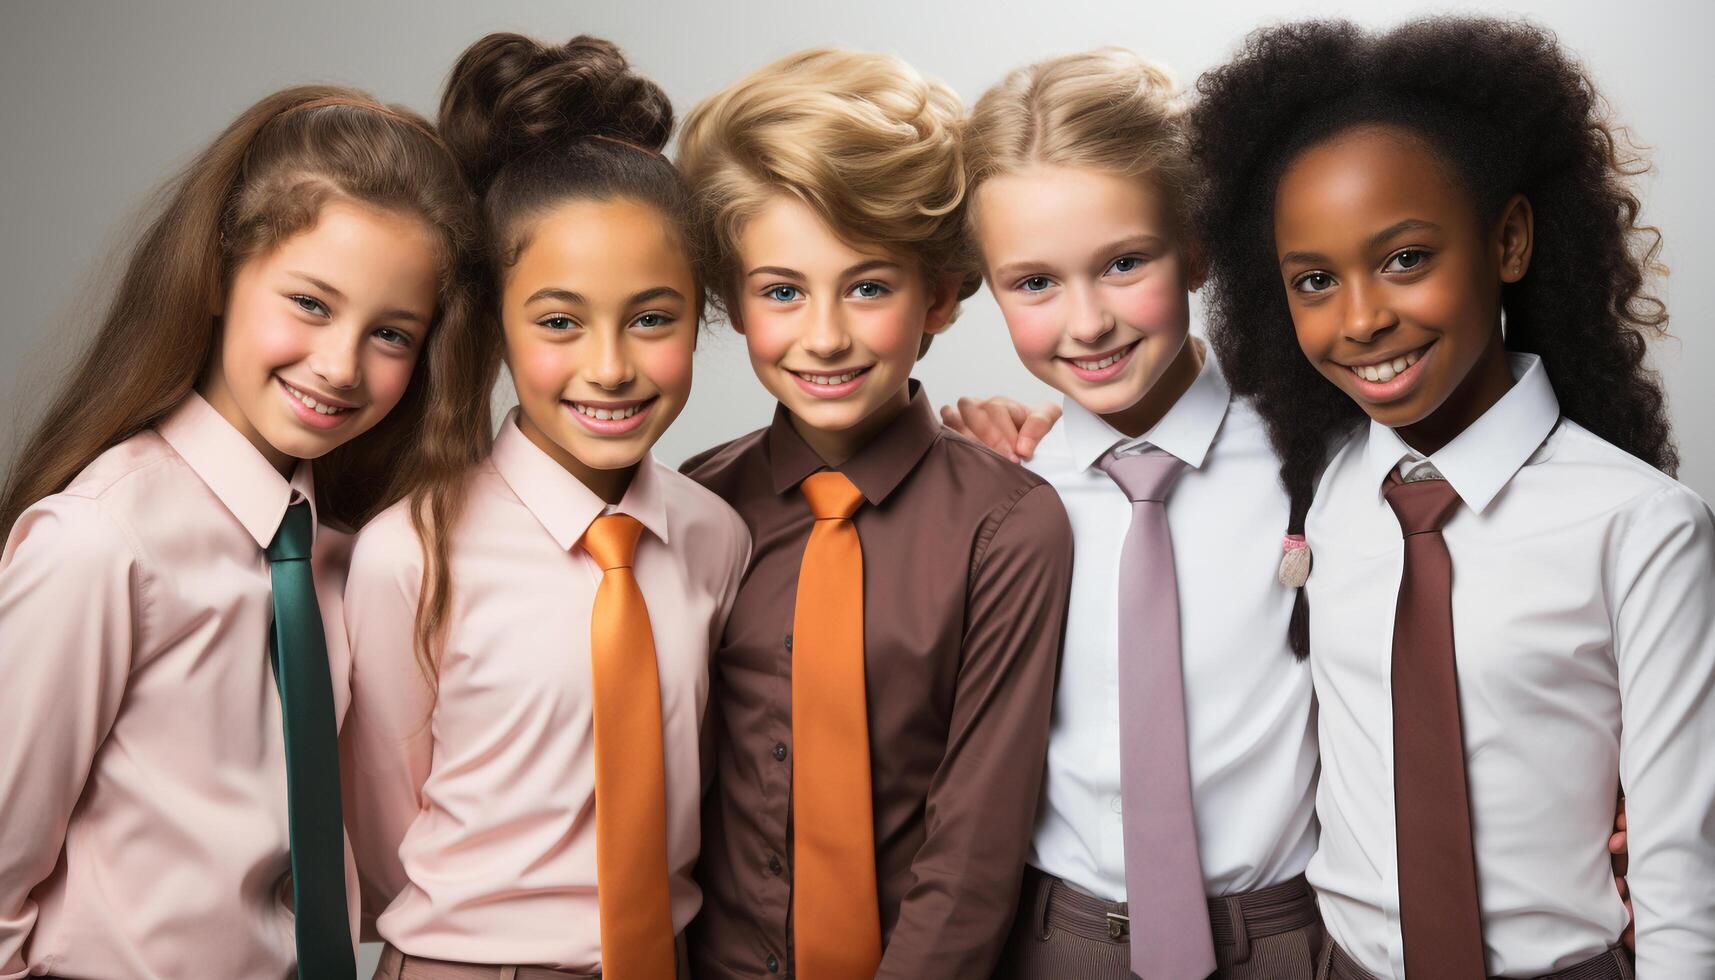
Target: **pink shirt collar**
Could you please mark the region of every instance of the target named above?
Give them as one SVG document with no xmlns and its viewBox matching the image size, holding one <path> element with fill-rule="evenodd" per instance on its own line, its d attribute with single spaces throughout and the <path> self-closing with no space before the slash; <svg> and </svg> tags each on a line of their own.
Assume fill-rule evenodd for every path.
<svg viewBox="0 0 1715 980">
<path fill-rule="evenodd" d="M 242 433 L 209 404 L 201 395 L 193 391 L 155 427 L 159 434 L 230 511 L 262 549 L 266 549 L 276 535 L 288 506 L 299 497 L 309 502 L 314 516 L 316 507 L 312 463 L 301 459 L 290 481 L 283 478 Z"/>
<path fill-rule="evenodd" d="M 670 541 L 667 513 L 652 455 L 641 461 L 623 499 L 611 508 L 579 480 L 528 439 L 517 425 L 518 409 L 510 410 L 496 439 L 490 458 L 499 474 L 562 549 L 571 550 L 596 518 L 610 511 L 630 515 L 664 543 Z"/>
</svg>

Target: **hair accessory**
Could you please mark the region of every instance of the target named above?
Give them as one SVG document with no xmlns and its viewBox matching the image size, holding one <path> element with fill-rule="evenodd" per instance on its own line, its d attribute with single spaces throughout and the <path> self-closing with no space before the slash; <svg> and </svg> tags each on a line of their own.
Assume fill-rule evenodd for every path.
<svg viewBox="0 0 1715 980">
<path fill-rule="evenodd" d="M 1277 574 L 1278 580 L 1287 588 L 1301 588 L 1306 584 L 1311 568 L 1312 560 L 1311 551 L 1303 535 L 1299 534 L 1289 534 L 1284 536 L 1282 542 L 1283 554 Z"/>
</svg>

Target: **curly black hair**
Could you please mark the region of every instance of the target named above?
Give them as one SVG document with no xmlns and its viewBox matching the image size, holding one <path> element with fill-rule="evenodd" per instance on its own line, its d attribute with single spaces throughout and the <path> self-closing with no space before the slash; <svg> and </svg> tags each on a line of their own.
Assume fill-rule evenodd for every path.
<svg viewBox="0 0 1715 980">
<path fill-rule="evenodd" d="M 1207 298 L 1210 336 L 1233 391 L 1253 399 L 1281 459 L 1280 477 L 1291 501 L 1289 533 L 1301 533 L 1314 488 L 1331 450 L 1366 417 L 1358 406 L 1314 368 L 1299 350 L 1276 259 L 1273 219 L 1276 189 L 1286 166 L 1307 148 L 1355 125 L 1384 124 L 1408 128 L 1438 155 L 1486 219 L 1496 219 L 1511 196 L 1522 192 L 1534 211 L 1535 239 L 1528 273 L 1501 290 L 1505 348 L 1540 355 L 1565 417 L 1670 475 L 1678 463 L 1659 379 L 1645 364 L 1647 339 L 1664 332 L 1666 307 L 1644 291 L 1646 274 L 1657 269 L 1660 233 L 1639 223 L 1640 204 L 1627 181 L 1647 169 L 1617 128 L 1586 73 L 1548 30 L 1524 22 L 1472 17 L 1442 17 L 1416 21 L 1382 33 L 1368 33 L 1342 20 L 1294 23 L 1254 31 L 1233 61 L 1201 76 L 1192 116 L 1193 154 L 1205 174 L 1194 222 L 1209 262 Z M 1300 588 L 1290 630 L 1293 650 L 1301 659 L 1308 652 L 1308 611 Z"/>
</svg>

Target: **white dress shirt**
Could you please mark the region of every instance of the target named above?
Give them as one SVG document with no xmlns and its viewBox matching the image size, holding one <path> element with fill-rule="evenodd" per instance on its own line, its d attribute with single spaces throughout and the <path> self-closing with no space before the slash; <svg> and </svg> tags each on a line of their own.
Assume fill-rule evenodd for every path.
<svg viewBox="0 0 1715 980">
<path fill-rule="evenodd" d="M 1154 445 L 1188 463 L 1166 503 L 1178 584 L 1190 769 L 1200 858 L 1209 895 L 1232 895 L 1283 882 L 1303 872 L 1316 841 L 1313 800 L 1317 761 L 1309 669 L 1290 653 L 1286 632 L 1295 595 L 1275 579 L 1289 508 L 1262 422 L 1248 402 L 1234 399 L 1211 353 L 1191 386 L 1157 424 L 1140 439 L 1129 439 L 1068 397 L 1063 422 L 1046 436 L 1028 467 L 1054 485 L 1068 513 L 1074 533 L 1074 564 L 1069 615 L 1052 723 L 1044 789 L 1030 864 L 1111 902 L 1126 900 L 1120 787 L 1117 576 L 1133 504 L 1096 462 L 1110 448 Z"/>
<path fill-rule="evenodd" d="M 1605 849 L 1621 784 L 1626 791 L 1639 979 L 1715 977 L 1715 765 L 1699 757 L 1715 746 L 1715 532 L 1708 507 L 1690 489 L 1561 417 L 1546 371 L 1534 355 L 1512 355 L 1515 384 L 1496 405 L 1429 460 L 1463 501 L 1442 531 L 1451 555 L 1454 642 L 1488 973 L 1508 977 L 1538 976 L 1587 959 L 1617 942 L 1627 922 Z M 1393 430 L 1374 423 L 1339 452 L 1325 473 L 1306 528 L 1315 559 L 1309 587 L 1312 657 L 1324 767 L 1317 803 L 1323 838 L 1309 869 L 1331 937 L 1381 979 L 1404 977 L 1397 884 L 1390 672 L 1393 625 L 1404 556 L 1400 525 L 1381 493 L 1386 475 L 1413 453 Z"/>
</svg>

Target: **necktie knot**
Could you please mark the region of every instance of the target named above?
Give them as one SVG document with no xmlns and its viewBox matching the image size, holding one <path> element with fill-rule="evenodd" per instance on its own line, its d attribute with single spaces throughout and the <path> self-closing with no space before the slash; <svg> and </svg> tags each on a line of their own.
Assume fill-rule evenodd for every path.
<svg viewBox="0 0 1715 980">
<path fill-rule="evenodd" d="M 1440 532 L 1457 508 L 1460 500 L 1451 483 L 1444 479 L 1427 479 L 1404 482 L 1391 472 L 1384 487 L 1384 497 L 1395 512 L 1404 536 Z"/>
<path fill-rule="evenodd" d="M 1164 502 L 1175 482 L 1185 469 L 1186 463 L 1164 450 L 1151 446 L 1139 453 L 1122 455 L 1111 451 L 1103 456 L 1098 464 L 1133 502 Z"/>
<path fill-rule="evenodd" d="M 579 543 L 604 572 L 617 568 L 632 566 L 636 547 L 643 529 L 642 524 L 633 517 L 621 513 L 597 517 L 585 532 Z"/>
<path fill-rule="evenodd" d="M 843 474 L 833 471 L 822 471 L 811 475 L 802 482 L 801 487 L 816 520 L 841 519 L 850 519 L 862 505 L 865 499 L 861 491 Z"/>
<path fill-rule="evenodd" d="M 270 563 L 308 559 L 311 555 L 313 539 L 313 518 L 310 505 L 305 500 L 289 505 L 274 538 L 264 551 Z"/>
</svg>

